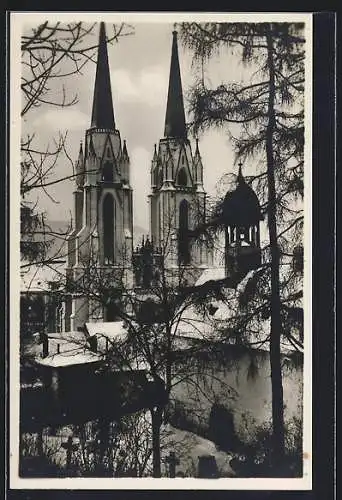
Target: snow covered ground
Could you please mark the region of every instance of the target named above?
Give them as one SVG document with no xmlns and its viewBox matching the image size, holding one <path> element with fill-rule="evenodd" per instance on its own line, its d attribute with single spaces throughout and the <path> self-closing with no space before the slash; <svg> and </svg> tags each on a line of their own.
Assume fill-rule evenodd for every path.
<svg viewBox="0 0 342 500">
<path fill-rule="evenodd" d="M 203 438 L 191 432 L 178 429 L 167 424 L 164 430 L 166 435 L 164 439 L 165 443 L 165 451 L 174 450 L 176 456 L 179 460 L 179 465 L 176 466 L 176 477 L 197 477 L 198 471 L 199 457 L 206 457 L 210 456 L 215 458 L 217 466 L 219 477 L 234 477 L 235 474 L 229 463 L 233 455 L 222 451 L 218 450 L 215 444 L 211 441 Z"/>
<path fill-rule="evenodd" d="M 198 477 L 199 462 L 202 456 L 206 460 L 216 463 L 218 477 L 234 477 L 235 473 L 229 465 L 232 455 L 218 450 L 213 442 L 203 438 L 191 432 L 180 430 L 168 424 L 161 428 L 161 445 L 162 477 L 170 477 L 169 473 L 170 471 L 167 458 L 169 454 L 173 452 L 178 463 L 176 466 L 176 477 Z M 72 435 L 71 428 L 65 427 L 53 435 L 44 434 L 44 452 L 50 459 L 54 463 L 60 467 L 63 476 L 69 474 L 65 471 L 66 457 L 66 450 L 62 447 L 62 443 L 66 443 L 68 436 Z M 35 454 L 33 451 L 35 437 L 27 435 L 25 439 L 28 455 Z M 79 438 L 73 437 L 73 444 L 79 444 Z M 29 446 L 30 441 L 32 448 Z M 71 475 L 75 475 L 75 471 Z"/>
</svg>

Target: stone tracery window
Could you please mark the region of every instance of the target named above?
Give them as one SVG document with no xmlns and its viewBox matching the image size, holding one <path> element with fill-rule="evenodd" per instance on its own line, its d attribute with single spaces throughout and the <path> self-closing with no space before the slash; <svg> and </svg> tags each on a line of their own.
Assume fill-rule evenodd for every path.
<svg viewBox="0 0 342 500">
<path fill-rule="evenodd" d="M 186 265 L 190 263 L 190 253 L 189 230 L 189 204 L 187 200 L 183 199 L 179 206 L 179 223 L 178 246 L 178 254 L 179 264 Z"/>
<path fill-rule="evenodd" d="M 187 186 L 187 176 L 186 171 L 184 167 L 182 167 L 179 171 L 177 177 L 177 184 L 180 186 Z"/>
<path fill-rule="evenodd" d="M 111 162 L 107 161 L 103 164 L 102 171 L 102 181 L 104 182 L 108 182 L 112 183 L 114 179 L 113 172 L 113 165 Z"/>
<path fill-rule="evenodd" d="M 104 264 L 113 264 L 114 260 L 115 222 L 115 201 L 112 195 L 108 193 L 105 196 L 103 203 L 103 231 L 104 253 Z"/>
<path fill-rule="evenodd" d="M 159 167 L 158 172 L 158 177 L 157 186 L 160 187 L 163 183 L 163 168 L 161 167 Z"/>
</svg>

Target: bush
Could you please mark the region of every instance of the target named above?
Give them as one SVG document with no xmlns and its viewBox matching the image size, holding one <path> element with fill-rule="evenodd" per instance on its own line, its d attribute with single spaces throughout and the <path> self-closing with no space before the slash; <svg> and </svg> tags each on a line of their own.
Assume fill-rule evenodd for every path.
<svg viewBox="0 0 342 500">
<path fill-rule="evenodd" d="M 231 465 L 239 477 L 298 477 L 302 476 L 302 463 L 303 459 L 302 442 L 302 425 L 300 420 L 295 417 L 285 425 L 285 459 L 281 470 L 274 470 L 272 462 L 271 449 L 272 451 L 272 424 L 268 422 L 258 427 L 250 442 L 241 447 L 240 452 L 231 460 Z"/>
</svg>

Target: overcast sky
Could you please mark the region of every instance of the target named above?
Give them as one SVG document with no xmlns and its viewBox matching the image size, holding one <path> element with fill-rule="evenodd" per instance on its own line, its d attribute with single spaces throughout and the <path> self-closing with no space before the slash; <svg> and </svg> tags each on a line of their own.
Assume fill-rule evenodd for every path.
<svg viewBox="0 0 342 500">
<path fill-rule="evenodd" d="M 173 23 L 134 23 L 134 35 L 121 38 L 114 46 L 109 45 L 108 49 L 114 110 L 116 125 L 120 131 L 122 139 L 126 139 L 131 162 L 131 181 L 134 192 L 134 224 L 148 229 L 148 199 L 150 178 L 149 171 L 154 146 L 163 136 L 171 52 Z M 70 78 L 65 82 L 69 94 L 78 93 L 78 103 L 70 108 L 59 108 L 46 106 L 30 111 L 23 126 L 23 131 L 35 131 L 40 145 L 46 144 L 60 131 L 68 131 L 68 148 L 73 159 L 77 158 L 80 141 L 83 141 L 85 131 L 90 125 L 95 72 L 95 64 L 88 64 L 83 75 Z M 236 171 L 232 149 L 226 133 L 212 131 L 199 138 L 204 167 L 204 185 L 209 195 L 216 193 L 216 185 L 223 173 Z M 58 220 L 69 218 L 72 207 L 73 181 L 66 181 L 50 188 L 49 192 L 58 203 L 54 203 L 41 192 L 39 204 L 47 210 L 51 218 Z M 237 58 L 225 53 L 224 57 L 213 60 L 208 74 L 213 84 L 224 81 L 241 79 L 244 71 Z M 195 68 L 191 67 L 191 54 L 183 49 L 179 41 L 179 53 L 185 105 L 187 105 L 187 93 L 196 78 Z M 72 170 L 69 162 L 60 160 L 55 169 L 56 178 L 68 175 Z M 107 24 L 107 34 L 111 27 Z"/>
</svg>

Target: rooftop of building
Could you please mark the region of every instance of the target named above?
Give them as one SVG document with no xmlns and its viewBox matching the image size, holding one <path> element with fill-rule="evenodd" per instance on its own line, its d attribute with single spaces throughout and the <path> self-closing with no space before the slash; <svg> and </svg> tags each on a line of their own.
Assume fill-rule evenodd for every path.
<svg viewBox="0 0 342 500">
<path fill-rule="evenodd" d="M 241 310 L 239 300 L 252 278 L 262 269 L 260 268 L 248 273 L 235 289 L 227 287 L 222 289 L 220 299 L 209 298 L 204 307 L 198 308 L 194 303 L 185 309 L 174 328 L 175 349 L 188 348 L 192 341 L 198 341 L 220 343 L 232 345 L 238 343 L 236 332 L 232 334 L 231 330 Z M 48 334 L 49 344 L 49 355 L 44 358 L 37 356 L 37 362 L 43 365 L 53 367 L 62 367 L 86 363 L 91 363 L 104 360 L 110 348 L 127 340 L 128 332 L 127 324 L 123 321 L 115 321 L 113 322 L 86 322 L 83 331 L 54 333 Z M 250 347 L 269 352 L 270 318 L 261 319 L 258 317 L 251 320 L 243 333 L 244 339 Z M 202 286 L 212 280 L 220 280 L 225 278 L 225 267 L 217 267 L 209 269 L 205 269 L 194 286 Z M 138 357 L 126 366 L 120 367 L 120 370 L 149 370 L 148 364 L 142 357 Z M 284 355 L 297 351 L 302 352 L 301 342 L 295 345 L 286 338 L 282 336 L 281 351 Z M 92 352 L 89 339 L 96 337 L 96 352 Z M 292 333 L 294 338 L 298 338 L 298 333 L 294 327 Z"/>
</svg>

